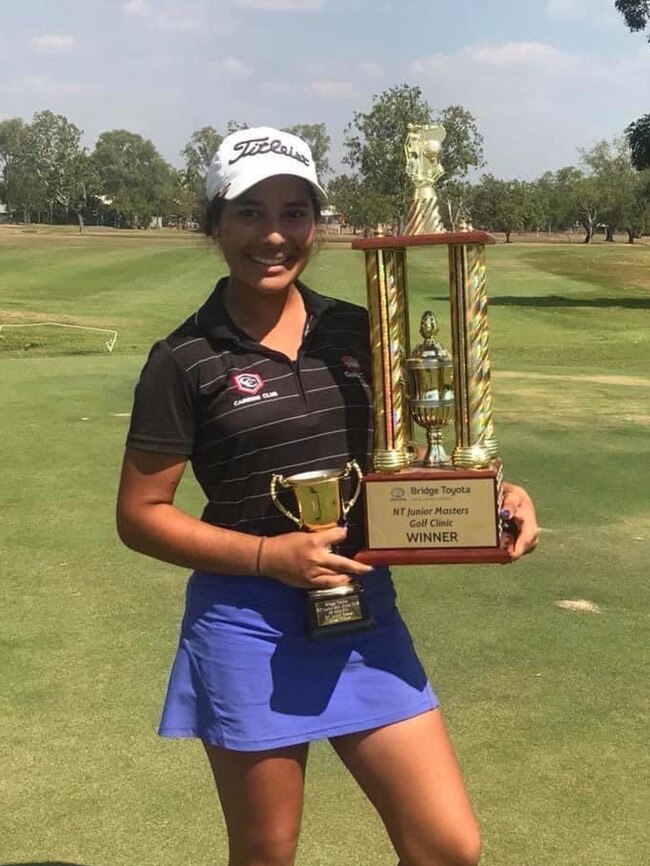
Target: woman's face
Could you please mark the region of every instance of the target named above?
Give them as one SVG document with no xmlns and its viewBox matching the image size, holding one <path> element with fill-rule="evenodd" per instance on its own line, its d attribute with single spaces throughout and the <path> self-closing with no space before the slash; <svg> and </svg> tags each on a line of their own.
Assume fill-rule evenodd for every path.
<svg viewBox="0 0 650 866">
<path fill-rule="evenodd" d="M 250 290 L 267 295 L 286 290 L 297 278 L 307 265 L 315 236 L 315 216 L 307 182 L 289 175 L 279 175 L 262 181 L 234 200 L 225 202 L 219 223 L 214 234 L 230 269 L 230 285 L 239 290 Z"/>
</svg>

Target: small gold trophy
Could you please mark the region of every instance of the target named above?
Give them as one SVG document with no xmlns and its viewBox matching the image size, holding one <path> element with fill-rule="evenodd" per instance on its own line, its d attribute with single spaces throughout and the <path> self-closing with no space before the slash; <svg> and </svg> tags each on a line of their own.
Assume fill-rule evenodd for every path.
<svg viewBox="0 0 650 866">
<path fill-rule="evenodd" d="M 427 440 L 427 450 L 421 465 L 427 468 L 450 468 L 452 464 L 444 449 L 442 440 L 444 428 L 452 421 L 454 410 L 454 396 L 452 384 L 452 358 L 448 351 L 435 339 L 438 329 L 436 317 L 432 312 L 428 311 L 422 315 L 420 330 L 423 341 L 406 361 L 409 382 L 408 395 L 410 410 L 414 421 L 425 429 Z"/>
<path fill-rule="evenodd" d="M 405 235 L 354 240 L 351 247 L 365 252 L 372 363 L 374 428 L 373 471 L 364 477 L 367 548 L 356 556 L 368 564 L 506 562 L 511 558 L 502 545 L 501 499 L 501 467 L 493 428 L 488 339 L 485 245 L 496 242 L 489 234 L 463 226 L 463 231 L 446 232 L 440 218 L 434 182 L 443 172 L 438 159 L 446 133 L 439 124 L 409 125 L 405 149 L 407 173 L 415 187 Z M 410 352 L 406 256 L 406 247 L 444 245 L 448 248 L 452 346 L 450 354 L 435 340 L 436 324 L 432 313 L 424 313 L 421 324 L 422 344 Z M 425 428 L 428 446 L 424 460 L 418 460 L 418 448 L 413 439 L 413 421 Z M 449 458 L 442 447 L 443 429 L 451 424 L 452 414 L 456 442 Z"/>
<path fill-rule="evenodd" d="M 347 464 L 343 470 L 321 470 L 305 472 L 286 477 L 276 473 L 271 478 L 270 491 L 272 500 L 278 510 L 303 530 L 313 532 L 327 530 L 340 525 L 356 502 L 361 491 L 362 472 L 354 459 Z M 349 585 L 307 592 L 307 632 L 309 637 L 314 639 L 330 635 L 365 630 L 374 624 L 368 615 L 362 588 L 356 581 L 352 581 Z M 278 499 L 278 487 L 292 490 L 299 515 L 294 514 Z M 356 488 L 349 502 L 341 498 L 340 483 L 355 473 L 357 481 Z"/>
</svg>

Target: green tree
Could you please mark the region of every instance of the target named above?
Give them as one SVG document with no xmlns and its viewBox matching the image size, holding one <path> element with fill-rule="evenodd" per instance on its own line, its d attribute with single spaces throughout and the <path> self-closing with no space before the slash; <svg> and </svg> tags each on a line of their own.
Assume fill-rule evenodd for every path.
<svg viewBox="0 0 650 866">
<path fill-rule="evenodd" d="M 643 30 L 650 25 L 650 0 L 615 0 L 615 7 L 624 17 L 626 24 L 630 31 L 635 32 Z M 647 40 L 650 41 L 650 33 Z"/>
<path fill-rule="evenodd" d="M 473 204 L 472 215 L 479 225 L 494 231 L 499 231 L 505 234 L 507 243 L 511 243 L 511 235 L 513 231 L 520 231 L 525 228 L 530 209 L 530 189 L 528 184 L 518 180 L 500 180 L 489 174 L 483 176 L 479 184 L 474 187 L 472 200 Z"/>
<path fill-rule="evenodd" d="M 592 242 L 595 227 L 603 210 L 603 190 L 598 178 L 594 175 L 588 176 L 581 175 L 575 179 L 571 191 L 571 200 L 578 220 L 585 230 L 584 244 Z"/>
<path fill-rule="evenodd" d="M 0 124 L 0 160 L 4 195 L 12 211 L 22 209 L 26 221 L 34 211 L 39 219 L 42 211 L 46 211 L 51 222 L 55 217 L 67 219 L 71 212 L 75 214 L 81 231 L 83 227 L 83 214 L 89 196 L 94 191 L 95 179 L 85 148 L 81 146 L 81 131 L 64 116 L 46 110 L 35 113 L 30 125 L 18 118 L 11 119 Z"/>
<path fill-rule="evenodd" d="M 205 196 L 204 185 L 207 172 L 213 158 L 223 139 L 222 135 L 212 126 L 207 126 L 195 131 L 181 153 L 185 160 L 185 167 L 183 172 L 175 177 L 179 209 L 184 215 L 186 220 L 198 218 L 203 210 Z"/>
<path fill-rule="evenodd" d="M 112 200 L 112 207 L 125 218 L 128 225 L 148 227 L 151 216 L 169 216 L 177 210 L 175 174 L 173 170 L 157 151 L 152 142 L 126 130 L 114 130 L 102 133 L 99 137 L 92 155 L 92 163 L 98 175 L 102 194 Z"/>
<path fill-rule="evenodd" d="M 322 183 L 323 179 L 331 170 L 328 155 L 331 142 L 326 127 L 324 123 L 315 123 L 313 124 L 300 124 L 284 128 L 284 131 L 291 133 L 303 139 L 310 147 L 319 179 Z"/>
<path fill-rule="evenodd" d="M 619 216 L 619 228 L 627 233 L 628 243 L 632 244 L 637 238 L 650 233 L 650 169 L 640 172 L 633 170 L 625 180 L 625 196 Z"/>
<path fill-rule="evenodd" d="M 650 167 L 650 114 L 646 114 L 630 124 L 625 131 L 626 137 L 632 153 L 632 163 L 635 168 L 640 171 Z M 629 29 L 633 32 L 650 29 L 650 0 L 615 0 L 615 7 L 622 14 Z M 650 31 L 647 39 L 650 43 Z"/>
<path fill-rule="evenodd" d="M 628 126 L 625 131 L 626 138 L 631 152 L 631 161 L 634 168 L 639 171 L 650 168 L 650 112 L 635 121 Z"/>
<path fill-rule="evenodd" d="M 590 170 L 598 185 L 601 201 L 599 219 L 606 227 L 606 241 L 613 242 L 615 230 L 624 228 L 625 217 L 636 186 L 636 173 L 631 164 L 629 149 L 624 139 L 616 139 L 610 142 L 603 140 L 589 150 L 581 150 L 582 161 Z"/>
<path fill-rule="evenodd" d="M 432 121 L 431 107 L 424 101 L 420 88 L 404 84 L 389 89 L 374 97 L 371 110 L 367 113 L 355 112 L 351 123 L 346 127 L 344 143 L 347 151 L 343 161 L 352 167 L 365 194 L 379 207 L 378 222 L 390 224 L 399 231 L 406 215 L 412 194 L 412 188 L 405 172 L 405 162 L 404 147 L 409 123 L 427 123 Z"/>
<path fill-rule="evenodd" d="M 382 222 L 387 208 L 387 204 L 382 195 L 366 188 L 362 185 L 357 177 L 344 174 L 333 178 L 328 185 L 328 195 L 331 203 L 335 210 L 342 214 L 347 224 L 353 227 L 354 231 L 360 230 L 366 235 Z"/>
<path fill-rule="evenodd" d="M 23 154 L 27 131 L 27 126 L 21 118 L 11 118 L 0 122 L 0 196 L 8 206 L 10 211 L 19 206 L 15 172 Z"/>
<path fill-rule="evenodd" d="M 354 112 L 353 120 L 346 128 L 345 146 L 347 151 L 343 161 L 352 167 L 364 191 L 381 209 L 381 222 L 391 225 L 398 232 L 404 222 L 412 196 L 412 186 L 406 175 L 404 147 L 409 123 L 421 124 L 433 122 L 436 118 L 446 123 L 447 138 L 443 147 L 442 163 L 445 168 L 447 183 L 465 176 L 470 166 L 482 164 L 482 141 L 471 115 L 459 106 L 452 106 L 439 112 L 435 117 L 432 109 L 424 99 L 420 87 L 403 84 L 391 88 L 375 96 L 370 112 Z"/>
<path fill-rule="evenodd" d="M 195 131 L 181 153 L 185 160 L 185 166 L 188 177 L 197 178 L 203 181 L 212 160 L 223 138 L 213 126 L 205 126 Z"/>
<path fill-rule="evenodd" d="M 480 133 L 475 119 L 471 113 L 462 106 L 458 105 L 452 105 L 439 111 L 434 117 L 435 121 L 441 123 L 447 132 L 443 146 L 443 153 L 441 161 L 445 171 L 441 183 L 448 181 L 453 182 L 466 177 L 470 168 L 482 168 L 485 164 L 483 146 L 483 139 Z"/>
</svg>

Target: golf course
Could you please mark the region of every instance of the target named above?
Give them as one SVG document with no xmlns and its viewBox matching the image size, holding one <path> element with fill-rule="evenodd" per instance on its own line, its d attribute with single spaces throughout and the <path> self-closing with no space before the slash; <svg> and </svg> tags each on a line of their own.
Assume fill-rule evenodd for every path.
<svg viewBox="0 0 650 866">
<path fill-rule="evenodd" d="M 496 435 L 506 478 L 524 486 L 535 500 L 542 533 L 538 550 L 512 565 L 398 567 L 394 571 L 401 611 L 443 708 L 482 830 L 486 866 L 643 866 L 648 850 L 650 623 L 650 243 L 548 241 L 514 237 L 487 248 L 490 342 Z M 0 864 L 67 864 L 77 866 L 196 866 L 226 862 L 226 835 L 209 768 L 197 741 L 159 740 L 156 728 L 182 612 L 186 572 L 125 549 L 115 534 L 114 502 L 134 386 L 151 344 L 168 333 L 202 303 L 225 268 L 213 246 L 199 234 L 177 230 L 139 231 L 0 225 L 0 411 L 2 450 L 0 561 L 0 697 Z M 299 866 L 395 866 L 391 848 L 375 813 L 326 742 L 311 748 Z M 409 249 L 408 292 L 413 344 L 421 313 L 431 308 L 441 320 L 441 341 L 449 346 L 447 261 L 445 249 Z M 365 304 L 364 256 L 344 243 L 323 242 L 303 279 L 316 290 Z M 203 497 L 188 467 L 176 501 L 191 514 L 200 514 Z"/>
</svg>

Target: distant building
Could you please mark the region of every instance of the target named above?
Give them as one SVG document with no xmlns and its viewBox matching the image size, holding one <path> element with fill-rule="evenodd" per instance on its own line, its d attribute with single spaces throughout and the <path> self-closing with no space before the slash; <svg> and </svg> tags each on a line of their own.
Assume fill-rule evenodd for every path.
<svg viewBox="0 0 650 866">
<path fill-rule="evenodd" d="M 321 223 L 326 233 L 337 234 L 341 234 L 344 220 L 342 214 L 331 208 L 326 208 L 321 211 Z"/>
</svg>

